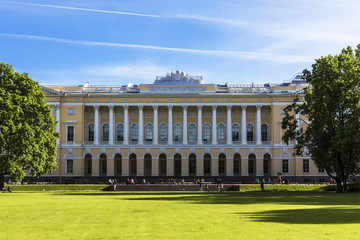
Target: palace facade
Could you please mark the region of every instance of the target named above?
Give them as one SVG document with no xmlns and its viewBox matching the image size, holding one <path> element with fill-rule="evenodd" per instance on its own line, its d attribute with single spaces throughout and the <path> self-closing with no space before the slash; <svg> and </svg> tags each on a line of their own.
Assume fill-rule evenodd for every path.
<svg viewBox="0 0 360 240">
<path fill-rule="evenodd" d="M 298 74 L 291 81 L 278 84 L 251 85 L 206 84 L 201 77 L 192 76 L 177 71 L 156 78 L 153 84 L 128 85 L 124 86 L 92 85 L 87 83 L 81 86 L 42 86 L 47 102 L 53 110 L 52 114 L 58 123 L 57 130 L 60 134 L 58 141 L 58 169 L 48 178 L 89 182 L 103 181 L 107 178 L 143 177 L 152 181 L 157 181 L 161 178 L 180 178 L 191 179 L 200 177 L 211 178 L 220 177 L 228 181 L 250 182 L 257 178 L 276 179 L 278 174 L 293 181 L 311 181 L 315 178 L 320 181 L 328 178 L 322 169 L 317 169 L 309 155 L 293 157 L 294 143 L 286 144 L 282 139 L 281 121 L 283 117 L 283 109 L 292 102 L 294 93 L 301 90 L 306 84 Z M 302 117 L 297 115 L 298 125 L 304 124 Z"/>
</svg>

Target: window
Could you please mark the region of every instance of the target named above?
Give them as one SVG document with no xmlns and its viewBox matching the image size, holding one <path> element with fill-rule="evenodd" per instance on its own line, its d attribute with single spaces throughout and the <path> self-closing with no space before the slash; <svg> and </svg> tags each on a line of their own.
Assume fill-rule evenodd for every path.
<svg viewBox="0 0 360 240">
<path fill-rule="evenodd" d="M 67 108 L 67 115 L 75 115 L 75 108 Z"/>
<path fill-rule="evenodd" d="M 174 157 L 174 175 L 178 177 L 181 176 L 182 172 L 181 165 L 182 165 L 181 162 L 182 158 L 180 154 L 175 154 Z"/>
<path fill-rule="evenodd" d="M 167 140 L 167 125 L 165 124 L 161 124 L 160 127 L 160 142 L 166 142 Z"/>
<path fill-rule="evenodd" d="M 310 171 L 310 166 L 309 159 L 303 159 L 303 172 L 305 173 L 309 173 Z"/>
<path fill-rule="evenodd" d="M 189 127 L 189 142 L 191 143 L 195 143 L 196 141 L 196 125 L 194 124 L 190 124 Z"/>
<path fill-rule="evenodd" d="M 74 126 L 67 126 L 67 141 L 69 142 L 74 141 Z"/>
<path fill-rule="evenodd" d="M 66 173 L 73 173 L 73 160 L 72 159 L 68 159 L 66 162 Z"/>
<path fill-rule="evenodd" d="M 120 175 L 122 172 L 122 158 L 121 154 L 116 154 L 114 158 L 115 168 L 115 174 Z"/>
<path fill-rule="evenodd" d="M 176 124 L 174 128 L 174 141 L 176 142 L 180 142 L 181 140 L 181 136 L 182 128 L 180 124 Z"/>
<path fill-rule="evenodd" d="M 280 108 L 280 115 L 285 115 L 284 108 Z"/>
<path fill-rule="evenodd" d="M 263 158 L 263 170 L 264 174 L 269 174 L 270 168 L 270 164 L 271 158 L 270 154 L 265 154 Z"/>
<path fill-rule="evenodd" d="M 288 173 L 289 171 L 289 160 L 287 159 L 283 159 L 282 162 L 282 172 L 284 173 Z"/>
<path fill-rule="evenodd" d="M 204 157 L 204 175 L 210 175 L 211 173 L 211 158 L 210 154 L 205 154 Z"/>
<path fill-rule="evenodd" d="M 153 138 L 153 126 L 151 124 L 147 124 L 145 128 L 145 138 L 146 142 L 152 142 Z"/>
<path fill-rule="evenodd" d="M 211 128 L 209 124 L 204 124 L 203 129 L 203 141 L 206 142 L 210 142 L 211 140 L 210 136 Z"/>
<path fill-rule="evenodd" d="M 195 176 L 196 174 L 196 155 L 192 153 L 192 154 L 189 155 L 189 175 L 191 176 Z"/>
<path fill-rule="evenodd" d="M 88 141 L 94 141 L 94 124 L 90 123 L 92 124 L 89 124 L 88 129 Z"/>
<path fill-rule="evenodd" d="M 109 124 L 104 124 L 103 127 L 103 132 L 102 141 L 109 141 Z"/>
<path fill-rule="evenodd" d="M 161 155 L 160 153 L 159 160 L 159 166 L 160 164 L 159 168 L 160 172 L 159 171 L 160 176 L 166 176 L 167 164 L 167 159 L 166 155 L 162 153 Z"/>
<path fill-rule="evenodd" d="M 91 154 L 86 154 L 85 157 L 85 170 L 87 175 L 91 175 L 92 173 L 92 158 Z"/>
<path fill-rule="evenodd" d="M 218 161 L 219 160 L 218 170 L 220 175 L 225 175 L 226 171 L 226 155 L 224 154 L 220 154 L 219 157 Z"/>
<path fill-rule="evenodd" d="M 324 173 L 325 171 L 326 170 L 322 167 L 319 167 L 318 170 L 319 173 Z"/>
<path fill-rule="evenodd" d="M 261 137 L 262 141 L 268 141 L 268 126 L 266 124 L 262 124 L 261 127 Z"/>
<path fill-rule="evenodd" d="M 131 154 L 129 158 L 129 166 L 130 170 L 129 168 L 130 172 L 129 170 L 131 176 L 136 176 L 137 172 L 137 158 L 135 154 Z"/>
<path fill-rule="evenodd" d="M 136 142 L 138 141 L 138 125 L 136 124 L 132 124 L 131 129 L 131 141 Z"/>
<path fill-rule="evenodd" d="M 144 174 L 147 176 L 151 176 L 152 170 L 152 156 L 150 154 L 146 154 L 144 158 Z"/>
<path fill-rule="evenodd" d="M 254 154 L 250 154 L 248 158 L 248 173 L 253 175 L 255 174 L 256 164 L 256 156 Z"/>
<path fill-rule="evenodd" d="M 123 124 L 118 124 L 116 130 L 116 140 L 121 142 L 122 141 L 124 140 L 124 128 Z"/>
<path fill-rule="evenodd" d="M 220 142 L 224 142 L 225 140 L 225 126 L 223 124 L 219 124 L 217 128 L 217 140 Z"/>
<path fill-rule="evenodd" d="M 107 156 L 105 154 L 101 154 L 100 157 L 100 174 L 102 175 L 106 175 L 107 173 Z"/>
<path fill-rule="evenodd" d="M 240 163 L 241 165 L 241 158 L 240 154 L 236 153 L 235 155 L 234 153 L 233 162 L 233 167 L 234 175 L 240 175 L 241 171 L 240 173 L 241 166 Z"/>
<path fill-rule="evenodd" d="M 247 129 L 246 127 L 247 131 L 247 141 L 254 141 L 254 127 L 250 122 L 248 125 L 247 123 Z"/>
<path fill-rule="evenodd" d="M 239 125 L 237 124 L 233 124 L 232 127 L 232 141 L 239 141 L 239 134 L 240 136 L 239 131 Z"/>
</svg>

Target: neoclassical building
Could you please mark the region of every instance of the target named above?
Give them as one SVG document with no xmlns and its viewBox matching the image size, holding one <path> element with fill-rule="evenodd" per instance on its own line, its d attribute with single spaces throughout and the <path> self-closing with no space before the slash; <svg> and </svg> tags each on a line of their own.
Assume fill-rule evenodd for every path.
<svg viewBox="0 0 360 240">
<path fill-rule="evenodd" d="M 284 108 L 291 103 L 294 93 L 301 90 L 306 83 L 297 74 L 292 80 L 279 84 L 250 85 L 212 84 L 204 83 L 202 77 L 193 76 L 177 71 L 156 78 L 153 84 L 128 85 L 124 86 L 94 85 L 87 84 L 80 86 L 42 86 L 47 102 L 53 110 L 52 114 L 58 123 L 57 130 L 60 134 L 58 141 L 58 169 L 47 177 L 67 181 L 92 182 L 103 181 L 107 178 L 143 177 L 153 181 L 163 178 L 180 178 L 191 179 L 200 177 L 213 178 L 219 176 L 228 181 L 250 182 L 257 178 L 275 178 L 279 174 L 294 181 L 309 181 L 314 178 L 322 180 L 327 178 L 323 169 L 318 169 L 308 155 L 293 157 L 294 143 L 287 144 L 282 141 L 281 122 Z M 300 127 L 303 121 L 300 116 L 296 116 Z"/>
</svg>

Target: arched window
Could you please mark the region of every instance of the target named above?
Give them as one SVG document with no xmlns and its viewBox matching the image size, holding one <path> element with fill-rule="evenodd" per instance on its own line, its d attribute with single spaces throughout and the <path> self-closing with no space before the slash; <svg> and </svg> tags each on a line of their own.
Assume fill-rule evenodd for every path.
<svg viewBox="0 0 360 240">
<path fill-rule="evenodd" d="M 189 143 L 196 143 L 196 125 L 192 123 L 192 124 L 189 125 Z"/>
<path fill-rule="evenodd" d="M 210 124 L 207 124 L 207 123 L 203 125 L 203 141 L 204 143 L 212 141 L 211 140 L 211 129 Z"/>
<path fill-rule="evenodd" d="M 267 124 L 262 124 L 261 127 L 261 137 L 262 141 L 268 141 L 268 128 Z"/>
<path fill-rule="evenodd" d="M 235 142 L 240 140 L 239 138 L 240 134 L 239 129 L 240 129 L 238 124 L 233 124 L 232 127 L 232 141 L 234 141 Z"/>
<path fill-rule="evenodd" d="M 100 171 L 100 175 L 102 176 L 106 176 L 107 172 L 107 158 L 106 154 L 101 154 L 100 157 L 100 162 L 99 160 L 100 168 L 99 166 Z"/>
<path fill-rule="evenodd" d="M 167 140 L 167 125 L 163 123 L 163 124 L 160 125 L 160 142 L 166 142 Z"/>
<path fill-rule="evenodd" d="M 121 175 L 122 173 L 122 158 L 121 154 L 117 153 L 114 157 L 114 163 L 115 175 Z"/>
<path fill-rule="evenodd" d="M 174 128 L 174 141 L 177 142 L 181 142 L 182 136 L 182 128 L 180 124 L 176 124 Z"/>
<path fill-rule="evenodd" d="M 182 172 L 181 174 L 182 170 L 181 172 L 181 155 L 177 153 L 177 154 L 174 155 L 174 175 L 178 177 L 181 176 Z"/>
<path fill-rule="evenodd" d="M 218 166 L 219 175 L 225 175 L 226 173 L 226 155 L 222 153 L 222 154 L 219 155 L 218 160 L 219 161 Z"/>
<path fill-rule="evenodd" d="M 248 173 L 252 175 L 256 175 L 255 168 L 256 170 L 256 158 L 255 154 L 250 154 L 248 157 Z"/>
<path fill-rule="evenodd" d="M 239 153 L 235 153 L 237 154 L 234 154 L 233 159 L 233 166 L 234 174 L 235 176 L 239 176 L 241 173 L 241 155 Z"/>
<path fill-rule="evenodd" d="M 137 172 L 137 157 L 133 152 L 131 155 L 130 153 L 129 160 L 129 169 L 130 167 L 129 171 L 131 176 L 136 176 Z"/>
<path fill-rule="evenodd" d="M 88 141 L 94 141 L 94 123 L 93 125 L 92 123 L 88 125 Z"/>
<path fill-rule="evenodd" d="M 151 176 L 152 170 L 152 156 L 150 154 L 146 154 L 144 157 L 144 172 L 145 176 Z"/>
<path fill-rule="evenodd" d="M 124 139 L 124 128 L 123 124 L 118 124 L 116 130 L 116 139 L 117 141 L 122 142 Z"/>
<path fill-rule="evenodd" d="M 246 131 L 247 129 L 247 141 L 254 141 L 254 128 L 253 124 L 249 123 L 247 125 Z"/>
<path fill-rule="evenodd" d="M 135 123 L 131 125 L 131 141 L 133 142 L 137 142 L 138 140 L 138 124 Z"/>
<path fill-rule="evenodd" d="M 223 124 L 219 124 L 217 127 L 217 139 L 219 143 L 221 143 L 225 142 L 225 126 Z"/>
<path fill-rule="evenodd" d="M 109 123 L 108 125 L 107 123 L 103 125 L 102 130 L 103 130 L 102 141 L 109 141 Z"/>
<path fill-rule="evenodd" d="M 211 175 L 211 155 L 209 154 L 205 154 L 204 157 L 203 162 L 204 160 L 204 175 L 208 176 Z"/>
<path fill-rule="evenodd" d="M 196 155 L 193 153 L 192 152 L 189 156 L 189 175 L 192 176 L 196 176 Z"/>
<path fill-rule="evenodd" d="M 85 175 L 87 176 L 91 176 L 92 172 L 92 155 L 90 154 L 86 154 L 85 157 Z"/>
<path fill-rule="evenodd" d="M 145 128 L 145 138 L 146 142 L 152 142 L 153 138 L 153 126 L 151 124 L 147 124 Z"/>
<path fill-rule="evenodd" d="M 265 154 L 263 158 L 263 169 L 264 175 L 269 175 L 270 171 L 271 158 L 270 154 Z"/>
<path fill-rule="evenodd" d="M 167 159 L 166 154 L 163 153 L 159 155 L 159 172 L 160 176 L 166 176 L 167 168 Z"/>
</svg>

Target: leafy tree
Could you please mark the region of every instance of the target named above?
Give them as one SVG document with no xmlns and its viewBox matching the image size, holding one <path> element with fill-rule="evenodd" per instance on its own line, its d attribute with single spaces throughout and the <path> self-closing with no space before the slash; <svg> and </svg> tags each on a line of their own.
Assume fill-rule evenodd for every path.
<svg viewBox="0 0 360 240">
<path fill-rule="evenodd" d="M 354 52 L 351 47 L 342 50 L 341 54 L 332 56 L 330 55 L 317 59 L 313 65 L 311 71 L 303 70 L 304 78 L 308 84 L 303 91 L 297 94 L 292 104 L 285 108 L 285 116 L 282 122 L 282 127 L 285 131 L 283 139 L 287 142 L 293 139 L 297 141 L 295 154 L 300 155 L 305 151 L 309 152 L 317 167 L 324 168 L 328 176 L 336 180 L 337 184 L 337 192 L 344 192 L 347 188 L 346 183 L 349 177 L 359 173 L 360 166 L 360 43 Z M 305 129 L 297 125 L 299 120 L 295 118 L 294 113 L 299 114 L 307 118 L 309 122 Z"/>
<path fill-rule="evenodd" d="M 41 91 L 39 84 L 31 79 L 26 73 L 21 74 L 14 71 L 11 65 L 0 62 L 0 187 L 4 187 L 4 179 L 5 175 L 9 175 L 13 181 L 21 181 L 25 175 L 25 170 L 30 170 L 32 176 L 37 176 L 48 173 L 56 169 L 57 165 L 56 160 L 56 155 L 57 149 L 56 138 L 58 134 L 55 130 L 55 122 L 51 115 L 51 110 L 44 100 L 45 96 Z"/>
</svg>

